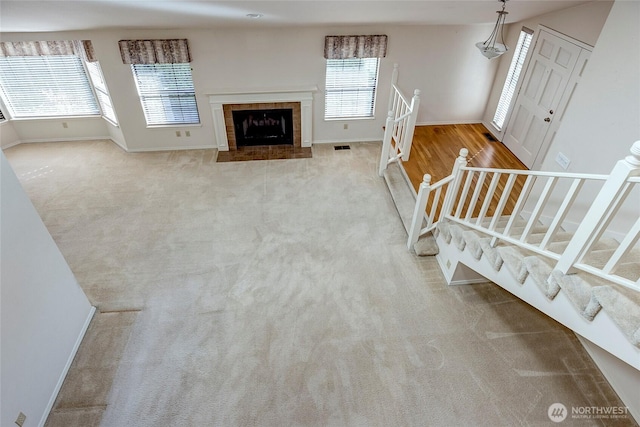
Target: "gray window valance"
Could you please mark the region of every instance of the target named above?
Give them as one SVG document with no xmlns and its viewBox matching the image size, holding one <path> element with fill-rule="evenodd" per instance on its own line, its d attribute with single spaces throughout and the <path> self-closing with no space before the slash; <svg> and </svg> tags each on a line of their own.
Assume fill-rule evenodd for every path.
<svg viewBox="0 0 640 427">
<path fill-rule="evenodd" d="M 325 42 L 324 57 L 328 59 L 376 58 L 381 58 L 386 56 L 387 46 L 387 35 L 357 35 L 355 36 L 325 36 Z"/>
<path fill-rule="evenodd" d="M 93 47 L 90 40 L 64 40 L 60 41 L 31 41 L 9 42 L 0 42 L 0 56 L 4 57 L 17 56 L 43 56 L 66 55 L 74 55 L 78 56 L 87 62 L 93 62 L 97 61 Z"/>
<path fill-rule="evenodd" d="M 187 63 L 191 62 L 187 39 L 165 39 L 161 40 L 119 40 L 119 44 L 122 60 L 124 64 L 155 64 L 178 63 Z"/>
</svg>

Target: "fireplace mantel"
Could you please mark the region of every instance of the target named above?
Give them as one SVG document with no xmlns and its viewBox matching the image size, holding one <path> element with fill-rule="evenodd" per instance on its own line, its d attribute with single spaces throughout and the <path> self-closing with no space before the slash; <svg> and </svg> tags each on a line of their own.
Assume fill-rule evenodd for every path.
<svg viewBox="0 0 640 427">
<path fill-rule="evenodd" d="M 295 102 L 299 102 L 301 109 L 301 143 L 302 147 L 311 147 L 312 143 L 312 113 L 313 93 L 317 91 L 317 86 L 310 87 L 295 87 L 271 89 L 228 89 L 210 90 L 206 92 L 212 111 L 215 135 L 219 151 L 229 151 L 229 143 L 227 137 L 226 126 L 223 109 L 223 105 L 227 104 Z"/>
</svg>

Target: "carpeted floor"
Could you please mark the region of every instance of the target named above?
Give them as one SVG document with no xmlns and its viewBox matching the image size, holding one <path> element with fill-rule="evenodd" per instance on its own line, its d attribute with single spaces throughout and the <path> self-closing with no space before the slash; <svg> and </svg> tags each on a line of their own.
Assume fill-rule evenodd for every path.
<svg viewBox="0 0 640 427">
<path fill-rule="evenodd" d="M 351 150 L 336 151 L 330 146 L 314 146 L 312 159 L 219 163 L 213 150 L 128 154 L 106 141 L 20 145 L 6 150 L 6 155 L 89 298 L 99 309 L 48 421 L 48 426 L 417 426 L 476 426 L 553 425 L 546 412 L 555 401 L 568 407 L 622 405 L 572 333 L 491 283 L 447 288 L 434 258 L 419 258 L 406 251 L 404 231 L 383 181 L 376 173 L 380 144 L 351 144 Z M 633 425 L 633 420 L 574 419 L 570 416 L 562 425 Z"/>
</svg>

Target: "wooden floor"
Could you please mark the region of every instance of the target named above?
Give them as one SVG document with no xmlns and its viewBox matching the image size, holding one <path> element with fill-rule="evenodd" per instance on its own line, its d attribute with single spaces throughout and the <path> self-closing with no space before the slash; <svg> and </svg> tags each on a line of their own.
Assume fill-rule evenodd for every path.
<svg viewBox="0 0 640 427">
<path fill-rule="evenodd" d="M 494 139 L 482 124 L 463 124 L 461 125 L 448 125 L 416 126 L 410 155 L 410 159 L 402 164 L 417 192 L 424 175 L 428 173 L 432 176 L 431 182 L 435 183 L 450 174 L 455 160 L 458 156 L 460 149 L 465 148 L 469 151 L 467 166 L 506 169 L 527 170 L 526 166 L 500 142 Z M 513 187 L 518 195 L 525 179 L 518 179 Z M 515 202 L 515 197 L 507 203 L 504 214 L 510 213 Z M 488 214 L 490 214 L 497 203 L 497 199 L 490 208 Z M 504 186 L 504 182 L 500 182 L 499 188 Z M 489 184 L 485 180 L 484 187 Z M 466 200 L 465 205 L 470 201 Z"/>
<path fill-rule="evenodd" d="M 508 169 L 527 170 L 525 165 L 499 141 L 491 140 L 486 136 L 491 134 L 482 124 L 464 124 L 460 125 L 450 125 L 416 126 L 409 161 L 402 163 L 416 190 L 422 181 L 423 175 L 427 173 L 432 176 L 431 182 L 434 183 L 450 174 L 455 160 L 458 156 L 461 148 L 469 149 L 468 166 Z"/>
</svg>

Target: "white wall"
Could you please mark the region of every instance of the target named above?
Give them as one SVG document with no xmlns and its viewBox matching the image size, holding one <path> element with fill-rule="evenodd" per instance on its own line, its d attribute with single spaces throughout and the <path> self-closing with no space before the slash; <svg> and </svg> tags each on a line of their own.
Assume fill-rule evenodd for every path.
<svg viewBox="0 0 640 427">
<path fill-rule="evenodd" d="M 66 141 L 84 139 L 104 139 L 109 137 L 109 133 L 106 126 L 106 121 L 100 117 L 93 117 L 91 118 L 64 118 L 33 120 L 13 120 L 10 122 L 19 136 L 20 142 Z M 64 127 L 65 122 L 67 127 Z"/>
<path fill-rule="evenodd" d="M 568 171 L 599 173 L 608 173 L 615 163 L 629 154 L 629 149 L 634 141 L 640 139 L 640 2 L 617 0 L 614 5 L 605 24 L 580 83 L 564 116 L 562 124 L 543 163 L 542 170 L 560 170 L 554 161 L 557 152 L 561 151 L 572 160 Z"/>
<path fill-rule="evenodd" d="M 634 141 L 640 139 L 640 2 L 617 0 L 613 6 L 588 63 L 583 76 L 565 113 L 563 120 L 542 164 L 541 171 L 565 171 L 554 161 L 558 152 L 565 154 L 571 161 L 567 172 L 608 174 L 617 162 L 627 156 Z M 640 204 L 640 189 L 636 188 L 609 228 L 619 236 L 624 236 L 637 218 Z M 568 221 L 579 222 L 585 210 L 591 206 L 594 194 L 585 193 L 574 202 L 584 210 L 568 216 Z M 550 200 L 551 204 L 559 205 L 560 200 Z"/>
<path fill-rule="evenodd" d="M 206 93 L 225 88 L 272 88 L 292 86 L 319 86 L 314 101 L 313 139 L 317 142 L 330 141 L 381 140 L 386 113 L 391 73 L 395 61 L 400 65 L 400 85 L 409 97 L 416 88 L 422 91 L 420 123 L 453 123 L 481 121 L 497 64 L 486 60 L 475 50 L 474 43 L 486 37 L 492 26 L 396 26 L 381 25 L 357 27 L 327 27 L 264 29 L 232 28 L 204 30 L 131 30 L 53 33 L 2 33 L 3 40 L 88 39 L 92 40 L 120 122 L 122 144 L 131 151 L 170 148 L 198 148 L 215 146 L 211 113 Z M 122 63 L 117 42 L 121 39 L 137 39 L 142 38 L 188 38 L 190 46 L 194 81 L 202 126 L 189 128 L 192 137 L 176 137 L 175 131 L 185 129 L 180 127 L 147 129 L 129 66 Z M 375 120 L 349 120 L 349 130 L 343 128 L 344 121 L 323 121 L 325 62 L 323 55 L 324 36 L 332 34 L 387 34 L 389 38 L 388 55 L 381 63 Z M 44 128 L 42 123 L 33 122 L 34 131 L 23 127 L 16 129 L 21 139 L 24 133 L 31 137 L 54 130 L 59 131 L 58 127 Z"/>
<path fill-rule="evenodd" d="M 614 1 L 595 1 L 586 4 L 543 15 L 509 25 L 509 29 L 506 39 L 507 45 L 512 48 L 501 57 L 498 68 L 488 101 L 483 121 L 490 130 L 501 140 L 502 134 L 491 125 L 514 52 L 522 26 L 537 31 L 539 25 L 543 25 L 589 45 L 595 46 Z"/>
<path fill-rule="evenodd" d="M 1 388 L 0 405 L 2 409 L 0 416 L 0 426 L 12 426 L 20 411 L 27 415 L 25 427 L 39 425 L 53 403 L 54 398 L 92 314 L 93 310 L 59 250 L 24 191 L 4 155 L 0 152 L 0 229 L 1 265 L 0 280 L 1 360 L 0 364 Z"/>
</svg>

